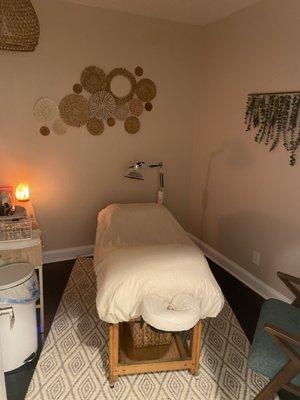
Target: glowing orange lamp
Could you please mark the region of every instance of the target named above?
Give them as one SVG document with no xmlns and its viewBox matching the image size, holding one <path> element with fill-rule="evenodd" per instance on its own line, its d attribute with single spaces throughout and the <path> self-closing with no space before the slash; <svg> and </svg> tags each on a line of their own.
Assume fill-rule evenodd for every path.
<svg viewBox="0 0 300 400">
<path fill-rule="evenodd" d="M 15 196 L 18 201 L 28 201 L 30 197 L 29 191 L 29 187 L 27 183 L 23 182 L 20 182 L 16 188 L 15 192 Z"/>
</svg>

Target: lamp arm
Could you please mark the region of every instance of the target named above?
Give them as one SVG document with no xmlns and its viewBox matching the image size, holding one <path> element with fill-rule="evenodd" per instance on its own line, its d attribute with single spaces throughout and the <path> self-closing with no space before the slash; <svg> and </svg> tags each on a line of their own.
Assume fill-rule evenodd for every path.
<svg viewBox="0 0 300 400">
<path fill-rule="evenodd" d="M 161 168 L 163 167 L 163 163 L 161 162 L 154 164 L 148 164 L 143 161 L 139 161 L 134 164 L 129 166 L 129 168 Z"/>
<path fill-rule="evenodd" d="M 160 162 L 156 164 L 152 164 L 146 165 L 150 168 L 155 168 L 159 167 L 162 168 L 163 166 L 163 164 L 164 163 Z"/>
</svg>

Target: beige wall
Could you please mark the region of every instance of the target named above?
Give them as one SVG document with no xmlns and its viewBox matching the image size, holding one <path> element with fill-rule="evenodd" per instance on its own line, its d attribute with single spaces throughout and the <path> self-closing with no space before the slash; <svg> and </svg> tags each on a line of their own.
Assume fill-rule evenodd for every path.
<svg viewBox="0 0 300 400">
<path fill-rule="evenodd" d="M 39 17 L 41 28 L 40 43 L 35 52 L 26 54 L 0 51 L 0 152 L 0 183 L 14 184 L 23 179 L 29 182 L 33 199 L 43 234 L 46 250 L 94 243 L 97 211 L 111 202 L 155 201 L 158 176 L 153 170 L 146 173 L 147 178 L 145 182 L 127 180 L 121 177 L 130 161 L 142 159 L 152 161 L 163 160 L 165 165 L 167 205 L 186 227 L 190 178 L 192 137 L 195 125 L 196 95 L 193 89 L 198 78 L 200 43 L 199 27 L 134 16 L 52 0 L 34 0 L 34 5 Z M 93 137 L 84 129 L 70 128 L 66 135 L 59 137 L 52 134 L 48 137 L 42 137 L 38 132 L 39 124 L 33 117 L 33 105 L 39 97 L 48 96 L 58 102 L 66 94 L 71 93 L 73 84 L 77 82 L 84 67 L 95 64 L 99 65 L 107 72 L 118 66 L 124 66 L 132 70 L 138 65 L 142 66 L 147 76 L 156 82 L 158 93 L 153 102 L 154 108 L 150 113 L 145 112 L 141 117 L 142 130 L 136 135 L 128 135 L 119 121 L 114 128 L 107 128 L 101 137 Z"/>
<path fill-rule="evenodd" d="M 300 90 L 300 58 L 299 51 L 300 25 L 300 0 L 264 0 L 251 7 L 210 25 L 204 29 L 203 72 L 203 84 L 198 126 L 194 145 L 192 182 L 191 187 L 190 219 L 193 232 L 214 248 L 275 288 L 286 293 L 282 285 L 276 277 L 276 271 L 281 270 L 299 275 L 300 265 L 300 219 L 299 215 L 300 195 L 300 153 L 296 167 L 289 167 L 289 154 L 281 147 L 271 154 L 263 144 L 259 145 L 254 142 L 252 134 L 244 134 L 244 111 L 247 92 Z M 252 250 L 260 252 L 262 257 L 261 264 L 258 268 L 252 262 Z"/>
</svg>

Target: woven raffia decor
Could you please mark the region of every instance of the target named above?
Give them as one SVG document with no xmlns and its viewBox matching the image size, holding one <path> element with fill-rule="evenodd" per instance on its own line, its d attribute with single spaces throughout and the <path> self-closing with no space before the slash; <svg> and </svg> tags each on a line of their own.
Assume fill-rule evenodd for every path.
<svg viewBox="0 0 300 400">
<path fill-rule="evenodd" d="M 136 116 L 140 116 L 142 113 L 144 109 L 144 107 L 143 102 L 139 99 L 133 98 L 135 99 L 132 99 L 129 105 L 129 108 L 132 115 Z"/>
<path fill-rule="evenodd" d="M 150 346 L 166 345 L 171 343 L 171 332 L 159 332 L 152 329 L 149 325 L 145 324 L 142 327 L 139 322 L 130 322 L 130 329 L 134 347 L 138 348 Z"/>
<path fill-rule="evenodd" d="M 61 118 L 66 124 L 72 126 L 79 127 L 87 123 L 89 111 L 88 106 L 88 101 L 84 96 L 75 94 L 71 94 L 64 97 L 61 101 L 59 105 L 59 110 Z"/>
<path fill-rule="evenodd" d="M 0 49 L 4 50 L 21 51 L 33 51 L 38 44 L 40 29 L 38 19 L 30 0 L 0 0 Z"/>
<path fill-rule="evenodd" d="M 77 83 L 73 85 L 73 92 L 76 94 L 80 94 L 82 92 L 83 88 L 81 84 Z"/>
<path fill-rule="evenodd" d="M 96 66 L 87 66 L 83 71 L 81 75 L 81 84 L 85 90 L 92 94 L 104 89 L 105 87 L 105 75 L 104 71 L 100 68 Z"/>
<path fill-rule="evenodd" d="M 153 107 L 152 103 L 148 102 L 144 104 L 146 105 L 144 106 L 146 111 L 150 111 L 154 108 Z"/>
<path fill-rule="evenodd" d="M 87 129 L 90 134 L 94 136 L 102 134 L 104 131 L 104 125 L 102 121 L 96 118 L 92 118 L 88 120 L 87 125 Z"/>
<path fill-rule="evenodd" d="M 59 116 L 59 111 L 56 102 L 49 98 L 45 97 L 41 98 L 35 103 L 33 111 L 36 118 L 40 121 L 44 123 L 53 123 Z"/>
<path fill-rule="evenodd" d="M 107 125 L 111 127 L 115 125 L 116 122 L 114 118 L 111 117 L 107 119 Z"/>
<path fill-rule="evenodd" d="M 129 110 L 127 104 L 121 104 L 116 107 L 115 115 L 116 119 L 121 120 L 125 120 L 129 113 Z"/>
<path fill-rule="evenodd" d="M 131 117 L 127 117 L 124 123 L 125 130 L 130 134 L 134 134 L 138 132 L 140 128 L 140 122 L 138 118 L 134 116 L 129 116 Z"/>
<path fill-rule="evenodd" d="M 132 99 L 135 91 L 136 81 L 135 77 L 134 76 L 131 72 L 124 68 L 114 68 L 106 77 L 106 89 L 114 98 L 117 104 L 124 104 Z M 128 80 L 130 84 L 130 89 L 129 93 L 122 97 L 119 97 L 112 92 L 111 87 L 111 83 L 114 77 L 116 77 L 117 76 L 123 76 L 128 79 Z"/>
<path fill-rule="evenodd" d="M 39 131 L 40 131 L 41 135 L 46 136 L 48 136 L 50 133 L 50 129 L 46 126 L 42 126 Z"/>
<path fill-rule="evenodd" d="M 52 126 L 52 129 L 55 134 L 60 136 L 65 134 L 67 130 L 67 125 L 60 119 L 56 119 L 58 120 L 55 120 Z"/>
<path fill-rule="evenodd" d="M 142 79 L 137 83 L 136 87 L 136 91 L 137 97 L 141 100 L 145 102 L 150 102 L 156 95 L 156 87 L 153 81 L 149 79 Z"/>
<path fill-rule="evenodd" d="M 100 91 L 95 93 L 90 97 L 89 102 L 89 112 L 91 117 L 101 119 L 99 120 L 104 120 L 114 115 L 116 108 L 116 104 L 114 99 L 112 95 L 109 93 L 105 91 Z"/>
<path fill-rule="evenodd" d="M 135 73 L 138 77 L 139 76 L 143 75 L 143 68 L 139 66 L 138 65 L 135 69 Z"/>
</svg>

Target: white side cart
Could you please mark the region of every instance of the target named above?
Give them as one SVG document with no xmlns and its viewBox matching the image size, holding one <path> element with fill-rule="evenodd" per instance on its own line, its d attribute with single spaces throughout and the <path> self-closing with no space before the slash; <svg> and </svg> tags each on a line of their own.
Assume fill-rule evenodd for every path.
<svg viewBox="0 0 300 400">
<path fill-rule="evenodd" d="M 40 325 L 41 333 L 44 333 L 44 303 L 43 280 L 42 242 L 41 235 L 35 215 L 31 200 L 26 202 L 17 202 L 16 205 L 20 205 L 26 209 L 26 214 L 32 218 L 32 238 L 23 240 L 8 240 L 0 241 L 0 267 L 7 264 L 18 263 L 29 263 L 33 265 L 38 272 L 40 295 L 40 299 L 37 303 L 36 307 L 40 309 Z"/>
</svg>

